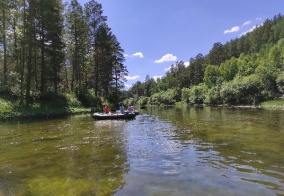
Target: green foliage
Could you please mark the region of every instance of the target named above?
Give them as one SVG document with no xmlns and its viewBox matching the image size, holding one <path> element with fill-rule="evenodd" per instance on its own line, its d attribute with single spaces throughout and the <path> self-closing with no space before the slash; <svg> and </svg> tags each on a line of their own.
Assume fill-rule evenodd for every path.
<svg viewBox="0 0 284 196">
<path fill-rule="evenodd" d="M 243 96 L 242 99 L 243 102 L 249 104 L 254 104 L 254 105 L 258 104 L 264 99 L 263 90 L 263 84 L 260 77 L 258 75 L 254 74 L 244 78 L 243 81 L 244 87 L 243 92 L 241 92 Z"/>
<path fill-rule="evenodd" d="M 238 76 L 247 76 L 253 74 L 258 65 L 255 61 L 255 58 L 252 56 L 256 56 L 253 54 L 251 56 L 247 55 L 241 54 L 239 58 L 237 64 L 238 62 Z"/>
<path fill-rule="evenodd" d="M 41 107 L 56 108 L 60 108 L 69 107 L 73 108 L 88 107 L 93 107 L 95 108 L 100 106 L 100 100 L 97 98 L 93 96 L 93 92 L 89 90 L 84 91 L 82 90 L 77 96 L 73 93 L 69 93 L 59 94 L 51 92 L 48 92 L 44 94 L 40 97 L 40 103 Z"/>
<path fill-rule="evenodd" d="M 183 88 L 182 91 L 182 96 L 181 97 L 183 98 L 181 98 L 183 102 L 188 103 L 189 105 L 190 101 L 190 88 Z"/>
<path fill-rule="evenodd" d="M 46 92 L 40 96 L 40 100 L 41 107 L 46 107 L 59 108 L 66 107 L 68 106 L 68 102 L 67 97 L 62 94 L 58 94 L 53 92 Z"/>
<path fill-rule="evenodd" d="M 220 93 L 221 98 L 225 104 L 257 104 L 261 102 L 264 98 L 263 90 L 263 86 L 261 82 L 261 78 L 257 75 L 253 75 L 245 77 L 236 79 L 231 82 L 224 82 L 221 88 Z"/>
<path fill-rule="evenodd" d="M 0 97 L 4 98 L 9 99 L 12 97 L 12 94 L 9 88 L 7 87 L 0 87 Z"/>
<path fill-rule="evenodd" d="M 221 74 L 225 81 L 229 81 L 234 79 L 234 78 L 238 72 L 238 66 L 237 62 L 238 63 L 237 59 L 233 57 L 232 59 L 228 60 L 221 64 L 220 68 Z"/>
<path fill-rule="evenodd" d="M 182 101 L 177 102 L 175 104 L 175 108 L 184 108 L 188 106 L 188 104 Z"/>
<path fill-rule="evenodd" d="M 276 108 L 280 107 L 282 110 L 284 106 L 284 100 L 269 100 L 271 101 L 266 101 L 261 103 L 261 106 L 265 108 Z"/>
<path fill-rule="evenodd" d="M 77 95 L 78 99 L 83 105 L 83 106 L 88 107 L 95 107 L 99 105 L 100 105 L 100 101 L 97 97 L 93 96 L 95 95 L 95 92 L 94 91 L 90 89 L 91 90 L 85 89 L 80 89 L 80 90 Z"/>
<path fill-rule="evenodd" d="M 169 105 L 174 105 L 174 104 L 176 101 L 178 96 L 178 92 L 174 89 L 170 89 L 166 91 L 162 91 L 158 93 L 153 94 L 150 98 L 149 104 L 150 103 L 152 105 L 162 105 L 160 104 Z"/>
<path fill-rule="evenodd" d="M 24 107 L 18 107 L 17 101 L 11 101 L 0 97 L 0 120 L 3 120 L 13 118 L 38 118 L 47 117 L 60 116 L 70 114 L 91 112 L 89 108 L 82 107 L 81 101 L 79 102 L 74 93 L 57 94 L 52 92 L 48 92 L 34 100 L 32 105 L 28 108 Z"/>
<path fill-rule="evenodd" d="M 264 87 L 264 93 L 266 94 L 267 98 L 273 98 L 274 95 L 277 90 L 276 78 L 277 78 L 278 69 L 277 69 L 273 66 L 269 66 L 272 64 L 263 63 L 263 64 L 259 66 L 256 70 L 256 74 L 259 75 L 260 79 L 261 80 Z"/>
<path fill-rule="evenodd" d="M 222 102 L 222 99 L 220 93 L 221 87 L 219 86 L 216 86 L 212 87 L 212 88 L 208 90 L 208 92 L 206 96 L 205 103 L 209 103 L 214 105 L 219 104 L 223 103 Z"/>
<path fill-rule="evenodd" d="M 8 101 L 5 99 L 0 98 L 0 113 L 9 112 L 13 109 L 13 107 L 10 101 Z"/>
<path fill-rule="evenodd" d="M 80 107 L 82 106 L 82 102 L 81 104 L 80 102 L 77 98 L 77 96 L 73 93 L 65 93 L 64 96 L 65 96 L 67 101 L 67 105 L 71 107 Z"/>
<path fill-rule="evenodd" d="M 284 93 L 284 71 L 282 71 L 277 77 L 276 81 L 277 87 L 279 91 L 279 92 Z"/>
<path fill-rule="evenodd" d="M 217 66 L 217 67 L 220 66 L 221 63 L 228 59 L 228 56 L 226 48 L 223 44 L 220 43 L 222 42 L 216 42 L 218 43 L 214 43 L 213 46 L 208 55 L 209 63 L 209 64 Z"/>
<path fill-rule="evenodd" d="M 197 85 L 202 82 L 203 82 L 205 67 L 205 58 L 202 54 L 198 54 L 195 58 L 191 58 L 190 61 L 190 66 L 186 69 L 189 69 L 189 76 L 190 86 Z"/>
<path fill-rule="evenodd" d="M 7 7 L 0 16 L 1 26 L 0 52 L 1 58 L 0 64 L 2 76 L 0 91 L 8 97 L 19 100 L 17 104 L 21 106 L 26 102 L 26 105 L 57 108 L 74 107 L 99 107 L 101 102 L 97 97 L 105 97 L 111 107 L 117 107 L 117 102 L 122 99 L 120 91 L 122 91 L 128 70 L 123 64 L 124 60 L 123 51 L 116 37 L 107 24 L 107 17 L 103 15 L 102 5 L 94 0 L 89 1 L 83 7 L 75 0 L 67 4 L 64 21 L 63 14 L 64 6 L 61 1 L 31 1 L 25 5 L 19 1 L 4 1 L 3 6 Z M 259 102 L 259 100 L 272 98 L 283 91 L 283 76 L 278 73 L 283 71 L 284 43 L 283 31 L 284 17 L 280 14 L 271 20 L 267 20 L 252 32 L 224 44 L 220 42 L 215 43 L 207 56 L 199 54 L 194 58 L 190 58 L 190 66 L 186 66 L 182 61 L 172 65 L 164 77 L 156 80 L 148 75 L 144 83 L 138 82 L 129 90 L 129 103 L 139 103 L 163 104 L 168 105 L 181 100 L 182 89 L 191 87 L 190 91 L 184 90 L 184 99 L 190 103 L 195 103 L 199 100 L 211 103 L 225 102 L 234 104 Z M 208 89 L 205 99 L 198 87 L 203 81 Z M 57 94 L 57 92 L 70 92 L 74 93 Z M 222 85 L 223 81 L 230 82 L 226 84 Z M 94 92 L 87 90 L 94 88 Z M 9 31 L 13 28 L 17 31 Z M 245 81 L 236 78 L 241 78 Z"/>
<path fill-rule="evenodd" d="M 270 49 L 268 57 L 269 61 L 271 64 L 272 65 L 277 68 L 281 68 L 281 66 L 283 62 L 282 58 L 283 58 L 281 53 L 281 49 L 276 45 L 274 46 Z"/>
<path fill-rule="evenodd" d="M 279 20 L 278 21 L 272 28 L 273 32 L 272 30 L 274 37 L 274 39 L 278 40 L 279 39 L 284 38 L 284 20 L 283 18 Z"/>
<path fill-rule="evenodd" d="M 151 98 L 147 97 L 142 96 L 142 98 L 141 96 L 138 102 L 140 106 L 141 105 L 144 106 L 142 105 L 147 105 L 149 103 L 150 99 Z"/>
<path fill-rule="evenodd" d="M 238 59 L 234 57 L 222 63 L 220 67 L 212 65 L 208 65 L 205 70 L 204 78 L 203 80 L 207 90 L 199 85 L 194 85 L 190 88 L 186 87 L 186 85 L 177 86 L 176 90 L 177 94 L 177 98 L 174 100 L 179 100 L 179 94 L 181 94 L 181 100 L 186 103 L 191 104 L 200 102 L 212 104 L 232 104 L 236 105 L 241 104 L 258 104 L 264 100 L 273 99 L 283 93 L 284 76 L 283 75 L 284 63 L 283 59 L 284 55 L 284 39 L 280 39 L 276 44 L 267 45 L 260 50 L 259 53 L 246 54 L 242 53 Z M 166 87 L 169 83 L 173 84 L 177 81 L 178 75 L 176 75 L 178 68 L 172 67 L 171 72 L 167 73 L 166 76 L 157 82 L 158 89 L 163 83 Z M 153 94 L 150 98 L 150 103 L 155 105 L 160 104 L 164 104 L 165 100 L 162 95 L 167 90 Z M 192 84 L 196 67 L 191 67 L 189 74 L 190 74 L 190 82 Z M 196 59 L 191 59 L 191 65 L 194 65 Z"/>
<path fill-rule="evenodd" d="M 123 101 L 123 104 L 128 105 L 135 105 L 136 103 L 134 99 L 134 98 L 131 97 Z"/>
<path fill-rule="evenodd" d="M 229 104 L 239 104 L 240 102 L 241 97 L 240 92 L 241 90 L 239 89 L 243 88 L 241 82 L 236 80 L 232 81 L 234 82 L 224 82 L 220 91 L 220 96 L 224 103 Z"/>
<path fill-rule="evenodd" d="M 213 65 L 208 65 L 206 68 L 204 76 L 204 82 L 207 87 L 210 88 L 216 85 L 218 80 L 221 76 L 221 73 L 218 67 Z"/>
<path fill-rule="evenodd" d="M 184 88 L 182 91 L 182 101 L 187 103 L 190 104 L 200 104 L 204 103 L 206 96 L 207 91 L 207 87 L 203 84 L 201 84 L 197 86 L 193 86 L 192 88 Z"/>
</svg>

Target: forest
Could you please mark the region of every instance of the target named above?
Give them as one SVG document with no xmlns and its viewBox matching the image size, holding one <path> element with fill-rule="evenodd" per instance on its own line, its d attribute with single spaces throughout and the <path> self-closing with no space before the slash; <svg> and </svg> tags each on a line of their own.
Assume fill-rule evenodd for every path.
<svg viewBox="0 0 284 196">
<path fill-rule="evenodd" d="M 98 105 L 101 97 L 110 100 L 116 100 L 120 97 L 128 71 L 124 63 L 123 49 L 121 47 L 119 42 L 107 24 L 107 16 L 103 15 L 102 5 L 94 0 L 91 0 L 82 6 L 75 0 L 63 4 L 61 0 L 46 1 L 38 0 L 0 0 L 0 7 L 0 98 L 8 100 L 14 100 L 13 107 L 26 108 L 32 107 L 36 104 L 51 102 L 55 102 L 66 99 L 76 105 L 78 101 L 82 103 L 87 107 Z"/>
<path fill-rule="evenodd" d="M 173 105 L 177 103 L 184 103 L 188 105 L 197 104 L 222 105 L 258 105 L 264 101 L 283 98 L 284 88 L 284 17 L 280 14 L 271 19 L 268 19 L 252 31 L 238 38 L 231 40 L 224 44 L 219 42 L 215 43 L 207 55 L 199 54 L 189 59 L 189 65 L 187 68 L 182 61 L 172 65 L 170 70 L 163 77 L 156 80 L 147 75 L 144 82 L 137 81 L 129 90 L 126 94 L 125 104 L 156 105 Z"/>
<path fill-rule="evenodd" d="M 75 0 L 63 4 L 61 0 L 46 1 L 38 0 L 0 0 L 0 111 L 10 111 L 16 108 L 51 107 L 94 107 L 99 108 L 103 101 L 114 105 L 123 100 L 124 104 L 139 105 L 173 105 L 179 102 L 189 104 L 201 104 L 256 105 L 266 100 L 280 99 L 284 92 L 284 17 L 279 14 L 267 20 L 252 31 L 240 37 L 223 44 L 219 42 L 215 43 L 207 55 L 198 54 L 194 57 L 189 58 L 189 64 L 187 68 L 182 61 L 174 63 L 164 77 L 155 80 L 148 75 L 143 82 L 137 81 L 129 90 L 125 90 L 124 85 L 128 71 L 124 63 L 124 51 L 116 37 L 107 23 L 107 16 L 103 15 L 103 6 L 94 0 L 81 5 Z"/>
</svg>

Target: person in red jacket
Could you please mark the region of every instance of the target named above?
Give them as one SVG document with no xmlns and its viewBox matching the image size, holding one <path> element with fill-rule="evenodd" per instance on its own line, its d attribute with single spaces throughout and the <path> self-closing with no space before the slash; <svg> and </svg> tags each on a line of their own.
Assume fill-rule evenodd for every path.
<svg viewBox="0 0 284 196">
<path fill-rule="evenodd" d="M 109 113 L 110 111 L 110 110 L 109 106 L 105 105 L 103 105 L 103 112 L 105 113 Z"/>
</svg>

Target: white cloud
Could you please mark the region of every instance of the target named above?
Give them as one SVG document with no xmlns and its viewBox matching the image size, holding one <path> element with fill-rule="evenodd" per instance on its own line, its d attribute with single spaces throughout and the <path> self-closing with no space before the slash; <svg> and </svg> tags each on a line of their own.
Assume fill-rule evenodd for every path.
<svg viewBox="0 0 284 196">
<path fill-rule="evenodd" d="M 131 55 L 127 54 L 124 54 L 124 57 L 136 58 L 135 57 L 143 58 L 144 56 L 142 52 L 137 52 Z"/>
<path fill-rule="evenodd" d="M 134 57 L 138 57 L 143 58 L 144 57 L 142 53 L 143 52 L 137 52 L 131 55 Z"/>
<path fill-rule="evenodd" d="M 129 90 L 132 86 L 132 85 L 125 84 L 124 87 L 125 90 Z"/>
<path fill-rule="evenodd" d="M 128 80 L 135 80 L 141 77 L 138 75 L 134 75 L 136 76 L 126 76 L 124 77 Z"/>
<path fill-rule="evenodd" d="M 177 59 L 177 57 L 171 54 L 167 54 L 165 55 L 161 58 L 158 60 L 153 61 L 156 63 L 160 63 L 169 62 L 176 61 Z"/>
<path fill-rule="evenodd" d="M 239 29 L 239 26 L 235 26 L 235 27 L 230 28 L 232 29 L 226 30 L 225 29 L 224 34 L 231 33 L 239 31 L 240 27 Z"/>
<path fill-rule="evenodd" d="M 167 72 L 168 71 L 170 71 L 171 67 L 168 67 L 163 70 Z"/>
<path fill-rule="evenodd" d="M 243 32 L 240 36 L 242 36 L 248 33 L 253 31 L 253 30 L 257 28 L 257 26 L 255 24 L 252 28 L 247 31 Z"/>
<path fill-rule="evenodd" d="M 242 26 L 245 26 L 251 24 L 251 21 L 248 21 L 244 22 Z"/>
<path fill-rule="evenodd" d="M 188 67 L 190 64 L 189 60 L 188 62 L 184 62 L 185 67 Z"/>
<path fill-rule="evenodd" d="M 156 82 L 158 78 L 162 78 L 164 76 L 161 75 L 159 76 L 153 76 L 153 78 Z"/>
<path fill-rule="evenodd" d="M 262 20 L 262 18 L 256 18 L 257 21 Z"/>
</svg>

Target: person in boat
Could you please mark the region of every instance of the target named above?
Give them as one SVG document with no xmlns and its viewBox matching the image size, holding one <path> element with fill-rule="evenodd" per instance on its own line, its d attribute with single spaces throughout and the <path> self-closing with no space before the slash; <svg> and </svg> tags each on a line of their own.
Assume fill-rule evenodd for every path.
<svg viewBox="0 0 284 196">
<path fill-rule="evenodd" d="M 134 111 L 134 107 L 130 105 L 129 105 L 127 109 L 129 113 L 130 112 L 133 112 Z"/>
<path fill-rule="evenodd" d="M 108 106 L 104 104 L 103 107 L 103 112 L 107 114 L 108 112 L 109 114 L 110 110 L 109 106 Z"/>
<path fill-rule="evenodd" d="M 120 101 L 119 106 L 119 108 L 121 113 L 124 114 L 125 110 L 124 112 L 124 107 Z"/>
</svg>

